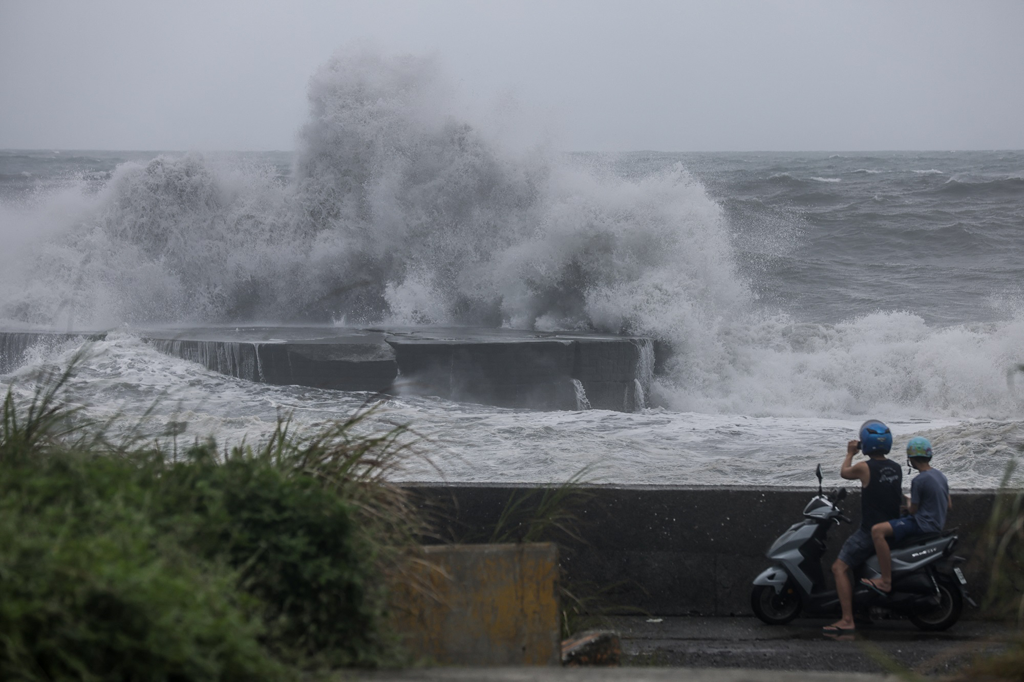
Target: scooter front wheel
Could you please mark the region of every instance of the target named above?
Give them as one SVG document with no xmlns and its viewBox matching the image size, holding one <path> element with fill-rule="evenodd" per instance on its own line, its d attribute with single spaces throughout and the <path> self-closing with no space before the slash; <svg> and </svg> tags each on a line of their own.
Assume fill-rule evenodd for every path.
<svg viewBox="0 0 1024 682">
<path fill-rule="evenodd" d="M 801 608 L 800 597 L 796 591 L 787 585 L 778 594 L 773 586 L 763 585 L 755 585 L 751 594 L 751 607 L 756 616 L 767 624 L 776 625 L 788 623 L 799 615 Z"/>
</svg>

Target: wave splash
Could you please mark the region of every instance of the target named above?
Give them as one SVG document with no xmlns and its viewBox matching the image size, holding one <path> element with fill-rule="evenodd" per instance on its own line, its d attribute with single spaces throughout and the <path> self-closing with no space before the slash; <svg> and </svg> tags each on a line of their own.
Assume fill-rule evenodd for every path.
<svg viewBox="0 0 1024 682">
<path fill-rule="evenodd" d="M 670 409 L 751 415 L 987 416 L 1010 413 L 1020 405 L 1003 376 L 1024 343 L 1024 323 L 1014 322 L 988 329 L 930 329 L 913 313 L 879 313 L 838 325 L 798 325 L 785 316 L 761 311 L 736 265 L 728 222 L 701 185 L 679 164 L 639 179 L 625 180 L 593 160 L 570 160 L 542 148 L 513 149 L 456 112 L 451 89 L 433 60 L 359 53 L 337 55 L 314 75 L 309 89 L 310 118 L 302 129 L 295 169 L 286 181 L 261 164 L 193 154 L 122 164 L 96 194 L 73 186 L 30 208 L 0 210 L 0 228 L 20 228 L 54 216 L 45 238 L 19 249 L 0 290 L 0 320 L 54 327 L 97 328 L 151 324 L 278 322 L 502 325 L 521 329 L 623 332 L 654 337 L 669 344 L 676 353 L 647 398 Z"/>
<path fill-rule="evenodd" d="M 448 111 L 450 90 L 431 60 L 357 54 L 338 55 L 315 75 L 310 86 L 311 117 L 300 133 L 300 149 L 292 180 L 281 184 L 267 168 L 226 163 L 194 154 L 123 165 L 62 237 L 41 245 L 25 279 L 47 285 L 23 287 L 3 301 L 2 316 L 31 323 L 102 327 L 122 324 L 248 321 L 506 325 L 519 328 L 654 332 L 664 323 L 696 329 L 744 299 L 747 293 L 733 273 L 729 239 L 718 207 L 681 165 L 637 182 L 626 182 L 601 169 L 575 165 L 542 149 L 512 153 Z"/>
</svg>

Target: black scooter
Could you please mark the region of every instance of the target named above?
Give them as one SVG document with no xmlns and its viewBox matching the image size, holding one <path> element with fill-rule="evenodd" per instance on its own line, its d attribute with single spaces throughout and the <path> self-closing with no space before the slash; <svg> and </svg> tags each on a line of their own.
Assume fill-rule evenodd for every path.
<svg viewBox="0 0 1024 682">
<path fill-rule="evenodd" d="M 841 521 L 851 522 L 837 505 L 847 496 L 845 488 L 823 494 L 820 463 L 815 471 L 819 482 L 818 494 L 803 508 L 804 520 L 793 525 L 774 542 L 765 555 L 774 563 L 754 580 L 751 601 L 753 612 L 766 624 L 785 624 L 803 613 L 810 616 L 839 616 L 841 611 L 836 590 L 826 590 L 821 560 L 825 552 L 827 532 Z M 952 554 L 959 540 L 953 531 L 914 536 L 892 546 L 893 591 L 884 596 L 860 582 L 862 578 L 880 578 L 877 556 L 873 556 L 854 572 L 853 593 L 854 612 L 864 613 L 878 608 L 907 617 L 920 629 L 935 631 L 949 629 L 960 617 L 965 600 L 974 605 L 966 591 L 966 580 L 959 566 L 966 559 Z"/>
</svg>

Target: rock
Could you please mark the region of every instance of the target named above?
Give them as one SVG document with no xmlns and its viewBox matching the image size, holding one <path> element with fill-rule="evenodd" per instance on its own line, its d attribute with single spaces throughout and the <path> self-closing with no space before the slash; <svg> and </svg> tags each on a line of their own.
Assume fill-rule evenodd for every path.
<svg viewBox="0 0 1024 682">
<path fill-rule="evenodd" d="M 618 633 L 608 630 L 587 630 L 570 637 L 562 642 L 562 666 L 619 666 L 621 657 L 621 643 Z"/>
</svg>

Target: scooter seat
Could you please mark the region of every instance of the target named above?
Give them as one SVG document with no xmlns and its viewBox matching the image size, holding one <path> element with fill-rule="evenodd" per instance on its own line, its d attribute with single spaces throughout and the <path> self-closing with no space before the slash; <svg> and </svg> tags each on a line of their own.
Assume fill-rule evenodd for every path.
<svg viewBox="0 0 1024 682">
<path fill-rule="evenodd" d="M 914 545 L 921 544 L 953 535 L 953 531 L 944 531 L 914 535 L 904 538 L 899 543 L 894 543 L 891 536 L 887 538 L 891 549 L 895 549 L 907 547 Z"/>
</svg>

